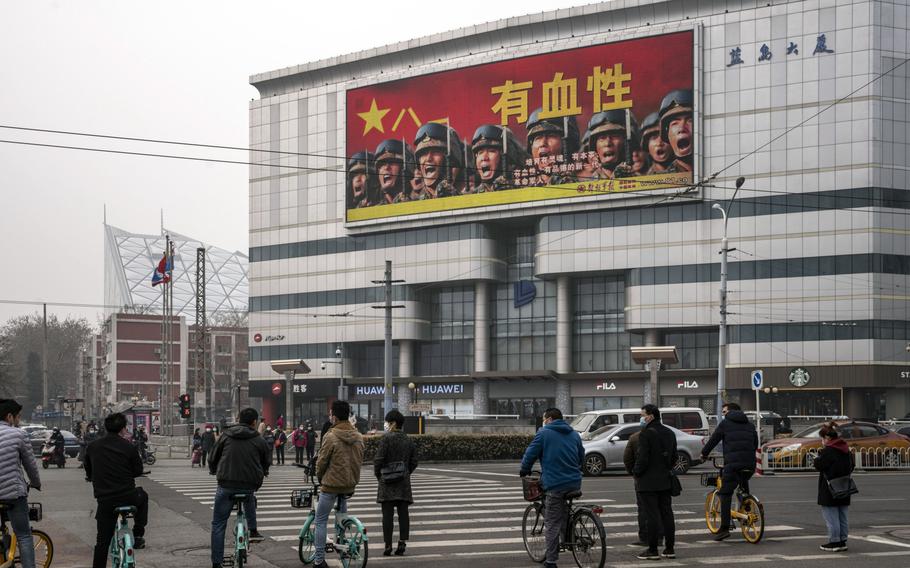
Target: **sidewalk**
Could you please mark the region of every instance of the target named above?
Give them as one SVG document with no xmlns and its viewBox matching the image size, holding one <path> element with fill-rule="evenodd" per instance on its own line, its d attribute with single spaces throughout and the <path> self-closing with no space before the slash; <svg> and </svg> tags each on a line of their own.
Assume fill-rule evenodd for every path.
<svg viewBox="0 0 910 568">
<path fill-rule="evenodd" d="M 53 540 L 55 553 L 52 565 L 69 568 L 90 568 L 96 532 L 94 515 L 96 502 L 93 498 L 91 485 L 84 481 L 84 474 L 75 460 L 69 460 L 66 469 L 50 469 L 40 471 L 43 491 L 30 493 L 30 501 L 43 503 L 44 519 L 35 526 L 48 533 Z M 177 511 L 162 505 L 156 497 L 162 493 L 155 483 L 146 479 L 139 479 L 136 484 L 143 486 L 154 486 L 153 490 L 146 489 L 150 495 L 149 525 L 146 533 L 147 548 L 136 552 L 137 564 L 143 568 L 161 568 L 210 566 L 209 551 L 210 530 L 208 525 L 203 526 Z M 153 467 L 188 467 L 188 460 L 162 460 Z M 275 566 L 253 554 L 257 568 L 275 568 Z"/>
</svg>

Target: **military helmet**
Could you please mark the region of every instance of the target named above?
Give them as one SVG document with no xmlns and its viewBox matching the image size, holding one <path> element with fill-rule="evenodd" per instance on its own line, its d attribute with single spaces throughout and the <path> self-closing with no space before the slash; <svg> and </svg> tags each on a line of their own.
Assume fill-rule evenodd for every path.
<svg viewBox="0 0 910 568">
<path fill-rule="evenodd" d="M 660 106 L 660 127 L 661 137 L 665 142 L 669 142 L 668 133 L 669 125 L 672 117 L 682 114 L 692 114 L 694 109 L 693 96 L 692 90 L 688 89 L 680 89 L 669 92 L 663 99 Z"/>
<path fill-rule="evenodd" d="M 503 127 L 493 124 L 484 124 L 477 128 L 472 139 L 472 143 L 471 150 L 475 153 L 480 149 L 489 147 L 503 149 Z"/>
<path fill-rule="evenodd" d="M 660 118 L 659 113 L 653 112 L 645 117 L 641 125 L 641 145 L 643 150 L 647 150 L 648 141 L 651 136 L 660 134 Z"/>
<path fill-rule="evenodd" d="M 621 109 L 598 112 L 592 116 L 588 124 L 586 135 L 589 141 L 595 139 L 602 134 L 618 131 L 625 135 L 626 127 L 626 111 Z"/>
<path fill-rule="evenodd" d="M 350 174 L 367 172 L 370 164 L 375 162 L 374 155 L 370 152 L 364 150 L 356 153 L 348 160 L 347 171 Z"/>
<path fill-rule="evenodd" d="M 402 140 L 394 139 L 385 139 L 377 147 L 374 154 L 376 164 L 386 161 L 393 160 L 403 161 L 406 167 L 414 163 L 414 156 L 410 149 Z"/>
<path fill-rule="evenodd" d="M 419 158 L 423 153 L 432 149 L 437 149 L 442 151 L 458 165 L 463 165 L 464 157 L 464 146 L 455 130 L 443 124 L 434 122 L 429 122 L 420 127 L 415 137 L 414 143 L 415 149 L 415 156 Z"/>
<path fill-rule="evenodd" d="M 567 156 L 578 151 L 579 145 L 579 130 L 575 116 L 561 117 L 554 117 L 542 119 L 539 116 L 542 111 L 541 107 L 532 112 L 526 124 L 527 132 L 527 145 L 529 152 L 532 145 L 532 142 L 538 135 L 546 133 L 555 133 L 564 139 L 563 152 Z M 565 132 L 564 125 L 568 124 L 568 132 Z"/>
</svg>

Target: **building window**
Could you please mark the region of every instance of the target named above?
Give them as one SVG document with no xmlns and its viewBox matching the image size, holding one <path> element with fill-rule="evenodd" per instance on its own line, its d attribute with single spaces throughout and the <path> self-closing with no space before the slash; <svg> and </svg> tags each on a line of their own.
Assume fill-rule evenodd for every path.
<svg viewBox="0 0 910 568">
<path fill-rule="evenodd" d="M 431 308 L 430 342 L 418 342 L 415 347 L 415 372 L 417 376 L 448 376 L 469 374 L 473 370 L 474 332 L 474 286 L 454 286 L 450 287 L 430 289 L 424 292 L 422 302 Z"/>
<path fill-rule="evenodd" d="M 641 344 L 641 336 L 624 331 L 625 282 L 623 275 L 605 275 L 589 278 L 578 278 L 573 280 L 573 295 L 574 307 L 573 328 L 574 361 L 576 371 L 603 371 L 628 370 L 633 368 L 630 353 L 630 346 Z"/>
<path fill-rule="evenodd" d="M 679 359 L 679 363 L 671 365 L 668 368 L 697 369 L 713 369 L 717 367 L 719 338 L 717 330 L 694 330 L 690 331 L 669 332 L 664 335 L 664 345 L 671 345 L 676 346 Z"/>
<path fill-rule="evenodd" d="M 590 411 L 599 410 L 626 409 L 630 409 L 641 408 L 643 401 L 643 397 L 639 396 L 616 396 L 612 397 L 572 397 L 572 413 L 575 415 Z"/>
<path fill-rule="evenodd" d="M 491 304 L 491 356 L 493 368 L 497 370 L 542 370 L 555 368 L 556 336 L 556 282 L 534 278 L 535 235 L 531 233 L 518 233 L 506 238 L 504 252 L 507 263 L 507 282 L 495 285 Z M 522 280 L 532 282 L 537 291 L 533 301 L 520 307 L 515 307 L 515 284 Z"/>
<path fill-rule="evenodd" d="M 501 415 L 517 415 L 521 418 L 535 418 L 542 417 L 544 412 L 548 408 L 555 407 L 555 399 L 551 398 L 511 398 L 507 399 L 496 399 L 492 400 L 492 408 L 495 409 L 495 413 Z"/>
</svg>

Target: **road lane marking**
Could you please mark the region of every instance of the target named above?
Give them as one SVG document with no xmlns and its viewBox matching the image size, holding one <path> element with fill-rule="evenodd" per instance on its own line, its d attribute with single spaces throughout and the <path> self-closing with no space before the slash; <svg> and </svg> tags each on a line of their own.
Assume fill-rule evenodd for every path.
<svg viewBox="0 0 910 568">
<path fill-rule="evenodd" d="M 874 535 L 870 535 L 868 536 L 862 536 L 858 538 L 871 542 L 906 548 L 910 548 L 910 544 L 896 541 L 885 538 L 880 536 Z"/>
</svg>

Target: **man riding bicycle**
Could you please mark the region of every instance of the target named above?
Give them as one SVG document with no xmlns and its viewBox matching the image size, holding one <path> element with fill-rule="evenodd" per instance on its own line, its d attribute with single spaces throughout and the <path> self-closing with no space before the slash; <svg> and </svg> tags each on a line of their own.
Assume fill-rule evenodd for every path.
<svg viewBox="0 0 910 568">
<path fill-rule="evenodd" d="M 549 408 L 544 412 L 543 425 L 527 449 L 521 462 L 520 473 L 521 478 L 529 475 L 535 462 L 539 460 L 541 464 L 541 484 L 546 494 L 544 507 L 545 511 L 544 522 L 546 529 L 546 555 L 545 568 L 555 568 L 559 555 L 559 544 L 560 532 L 567 522 L 568 509 L 565 497 L 570 492 L 580 490 L 582 478 L 582 468 L 585 452 L 580 435 L 564 421 L 562 412 L 556 408 Z"/>
<path fill-rule="evenodd" d="M 20 553 L 20 561 L 22 568 L 35 568 L 35 554 L 28 513 L 29 509 L 27 499 L 29 485 L 40 491 L 41 483 L 38 470 L 31 445 L 25 431 L 19 428 L 22 406 L 13 399 L 0 399 L 0 502 L 11 506 L 5 511 L 17 540 Z M 22 472 L 24 466 L 29 481 L 28 485 Z"/>
<path fill-rule="evenodd" d="M 320 482 L 320 492 L 316 510 L 315 545 L 314 568 L 328 568 L 325 558 L 325 550 L 328 518 L 337 500 L 339 512 L 347 512 L 347 498 L 352 495 L 360 479 L 364 448 L 363 437 L 350 422 L 350 406 L 346 401 L 337 400 L 332 403 L 330 418 L 333 426 L 323 437 L 316 464 L 316 475 Z"/>
<path fill-rule="evenodd" d="M 93 558 L 93 568 L 106 568 L 109 546 L 116 530 L 115 509 L 122 506 L 136 506 L 135 521 L 133 531 L 135 538 L 134 549 L 146 548 L 144 536 L 148 517 L 148 495 L 142 488 L 136 488 L 135 479 L 143 474 L 143 465 L 137 449 L 129 440 L 126 417 L 121 413 L 113 413 L 104 419 L 106 435 L 89 444 L 86 449 L 84 465 L 86 480 L 92 482 L 94 495 L 97 501 L 96 516 L 97 534 Z"/>
<path fill-rule="evenodd" d="M 731 512 L 732 498 L 737 486 L 741 486 L 745 492 L 749 493 L 749 481 L 755 470 L 755 456 L 758 445 L 758 439 L 756 430 L 738 404 L 728 401 L 722 408 L 723 418 L 702 451 L 702 459 L 706 460 L 718 443 L 723 442 L 723 450 L 724 466 L 722 474 L 722 486 L 718 492 L 721 500 L 721 518 L 720 531 L 714 536 L 714 541 L 722 541 L 730 536 Z"/>
<path fill-rule="evenodd" d="M 269 472 L 270 460 L 270 449 L 257 430 L 258 414 L 255 409 L 247 408 L 240 412 L 237 424 L 226 428 L 212 450 L 209 460 L 209 473 L 217 476 L 217 487 L 214 500 L 211 539 L 211 556 L 213 568 L 221 568 L 224 558 L 224 540 L 227 523 L 234 506 L 233 496 L 237 494 L 250 494 L 243 505 L 250 531 L 249 537 L 251 542 L 264 540 L 262 536 L 257 530 L 255 491 L 259 489 Z"/>
</svg>

